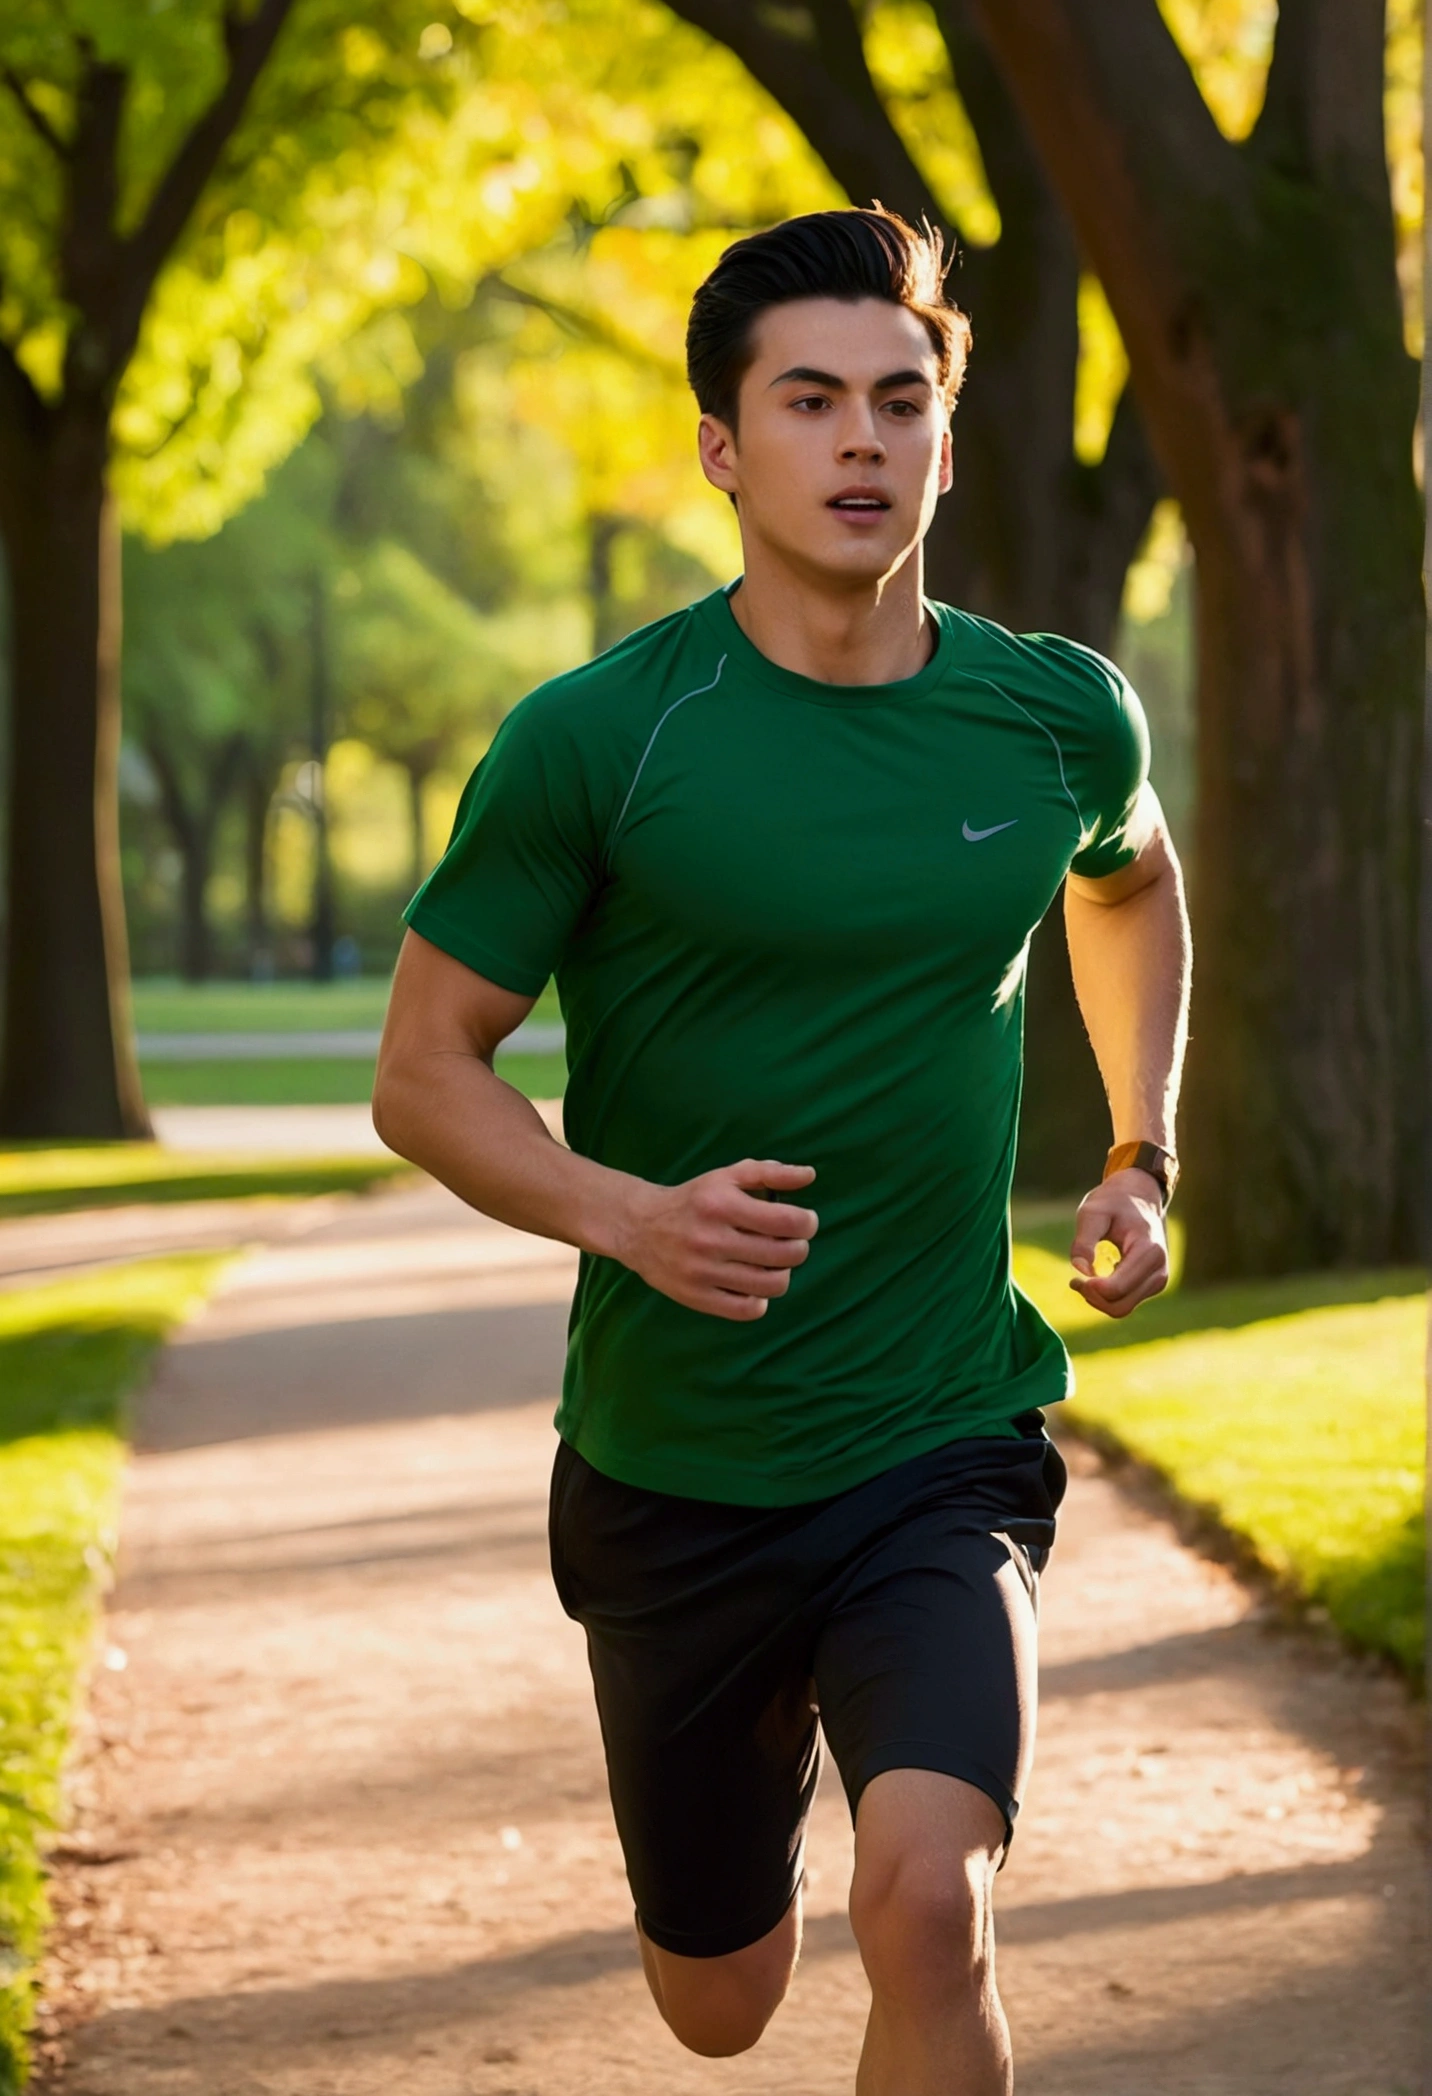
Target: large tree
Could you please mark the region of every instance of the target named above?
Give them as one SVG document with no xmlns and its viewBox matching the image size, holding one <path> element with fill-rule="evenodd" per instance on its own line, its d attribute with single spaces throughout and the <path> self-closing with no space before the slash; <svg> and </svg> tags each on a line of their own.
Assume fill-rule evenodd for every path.
<svg viewBox="0 0 1432 2096">
<path fill-rule="evenodd" d="M 207 196 L 211 216 L 197 231 L 221 257 L 227 237 L 241 251 L 247 229 L 231 222 L 241 200 L 281 210 L 283 161 L 331 157 L 417 85 L 419 21 L 399 0 L 366 11 L 365 22 L 388 76 L 377 82 L 336 63 L 328 108 L 312 113 L 324 50 L 332 61 L 344 32 L 341 9 L 308 10 L 307 37 L 276 76 L 269 64 L 293 0 L 141 11 L 115 0 L 77 0 L 72 8 L 12 7 L 0 35 L 0 203 L 6 228 L 0 239 L 0 527 L 13 591 L 13 686 L 3 1071 L 0 1075 L 0 1129 L 11 1135 L 135 1134 L 146 1126 L 126 1017 L 123 912 L 118 876 L 115 776 L 119 730 L 119 538 L 108 484 L 116 406 L 164 271 Z M 218 322 L 242 376 L 242 326 L 230 309 Z M 256 288 L 237 302 L 260 332 L 271 318 Z M 262 75 L 271 77 L 259 124 L 244 123 Z M 211 255 L 199 272 L 212 289 L 224 276 Z M 177 409 L 176 422 L 203 405 L 197 393 Z M 190 344 L 207 362 L 215 343 Z"/>
<path fill-rule="evenodd" d="M 396 399 L 419 365 L 400 313 L 432 278 L 458 294 L 486 268 L 553 232 L 586 183 L 608 192 L 611 173 L 570 107 L 549 124 L 540 105 L 549 85 L 509 65 L 506 84 L 490 86 L 483 62 L 489 42 L 521 51 L 522 35 L 471 23 L 442 0 L 373 0 L 358 13 L 340 0 L 186 0 L 182 7 L 137 8 L 128 0 L 23 0 L 0 18 L 0 528 L 14 596 L 12 742 L 0 1133 L 32 1136 L 137 1134 L 145 1125 L 127 1018 L 114 778 L 118 730 L 119 589 L 114 484 L 142 528 L 203 534 L 254 493 L 319 412 L 314 373 L 325 361 L 345 366 L 345 395 Z"/>
<path fill-rule="evenodd" d="M 1129 389 L 1118 400 L 1102 459 L 1082 460 L 1074 443 L 1081 259 L 1070 221 L 1030 143 L 969 0 L 936 0 L 935 14 L 1000 222 L 996 242 L 961 241 L 953 289 L 974 323 L 975 349 L 955 424 L 957 481 L 937 516 L 926 555 L 931 591 L 1019 630 L 1057 630 L 1109 653 L 1114 644 L 1124 580 L 1163 484 Z M 948 224 L 951 210 L 899 127 L 890 95 L 876 78 L 852 0 L 809 0 L 802 6 L 767 8 L 746 0 L 670 0 L 677 12 L 727 44 L 797 123 L 853 203 L 878 199 L 914 219 Z M 1029 967 L 1026 1084 L 1020 1167 L 1023 1183 L 1063 1192 L 1096 1171 L 1108 1133 L 1106 1105 L 1075 1001 L 1058 912 L 1037 933 Z"/>
<path fill-rule="evenodd" d="M 1221 133 L 1155 0 L 977 0 L 987 37 L 1115 311 L 1150 435 L 1186 518 L 1198 559 L 1199 751 L 1196 928 L 1199 962 L 1185 1142 L 1190 1271 L 1202 1277 L 1392 1259 L 1413 1251 L 1428 1160 L 1417 1007 L 1416 885 L 1423 631 L 1419 500 L 1412 467 L 1418 372 L 1405 346 L 1384 131 L 1384 0 L 1282 0 L 1263 109 L 1245 141 Z"/>
</svg>

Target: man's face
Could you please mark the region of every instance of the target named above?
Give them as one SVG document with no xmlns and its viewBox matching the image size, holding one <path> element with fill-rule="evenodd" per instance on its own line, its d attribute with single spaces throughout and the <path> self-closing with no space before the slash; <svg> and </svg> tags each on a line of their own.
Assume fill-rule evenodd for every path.
<svg viewBox="0 0 1432 2096">
<path fill-rule="evenodd" d="M 873 297 L 852 303 L 829 299 L 800 300 L 770 308 L 754 323 L 752 361 L 739 386 L 738 433 L 712 416 L 702 416 L 699 441 L 703 470 L 713 485 L 736 496 L 748 566 L 754 544 L 764 544 L 790 564 L 828 580 L 841 578 L 855 585 L 882 580 L 903 565 L 928 528 L 938 497 L 951 483 L 950 435 L 934 346 L 921 320 L 900 305 Z"/>
</svg>

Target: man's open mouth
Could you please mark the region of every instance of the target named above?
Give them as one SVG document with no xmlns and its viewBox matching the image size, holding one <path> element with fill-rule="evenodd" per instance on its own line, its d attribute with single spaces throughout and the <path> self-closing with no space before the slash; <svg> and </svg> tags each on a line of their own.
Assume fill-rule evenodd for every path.
<svg viewBox="0 0 1432 2096">
<path fill-rule="evenodd" d="M 827 506 L 846 512 L 884 512 L 892 506 L 884 497 L 872 492 L 847 492 L 832 498 Z"/>
</svg>

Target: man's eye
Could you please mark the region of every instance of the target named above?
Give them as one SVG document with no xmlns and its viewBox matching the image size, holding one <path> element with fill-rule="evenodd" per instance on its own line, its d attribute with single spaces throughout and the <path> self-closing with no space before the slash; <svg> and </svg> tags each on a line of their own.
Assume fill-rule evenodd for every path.
<svg viewBox="0 0 1432 2096">
<path fill-rule="evenodd" d="M 824 409 L 830 403 L 822 396 L 804 396 L 795 400 L 792 405 L 798 409 L 805 411 L 812 411 Z"/>
<path fill-rule="evenodd" d="M 888 411 L 898 414 L 902 418 L 919 415 L 920 410 L 916 404 L 910 401 L 898 400 L 885 403 Z"/>
</svg>

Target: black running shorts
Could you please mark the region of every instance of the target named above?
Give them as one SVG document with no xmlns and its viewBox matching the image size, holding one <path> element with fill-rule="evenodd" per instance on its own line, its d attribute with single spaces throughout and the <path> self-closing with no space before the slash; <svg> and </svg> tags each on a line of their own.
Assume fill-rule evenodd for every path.
<svg viewBox="0 0 1432 2096">
<path fill-rule="evenodd" d="M 586 1630 L 615 1815 L 641 1928 L 658 1947 L 693 1957 L 724 1955 L 759 1939 L 780 1921 L 801 1883 L 805 1824 L 820 1766 L 817 1713 L 854 1814 L 865 1786 L 882 1771 L 915 1767 L 961 1778 L 992 1797 L 1011 1831 L 1032 1753 L 1036 1694 L 1036 1579 L 1051 1546 L 1066 1469 L 1034 1413 L 1022 1438 L 964 1440 L 920 1456 L 832 1498 L 785 1508 L 755 1508 L 668 1496 L 610 1479 L 561 1442 L 553 1472 L 550 1523 L 553 1571 L 562 1605 Z"/>
</svg>

